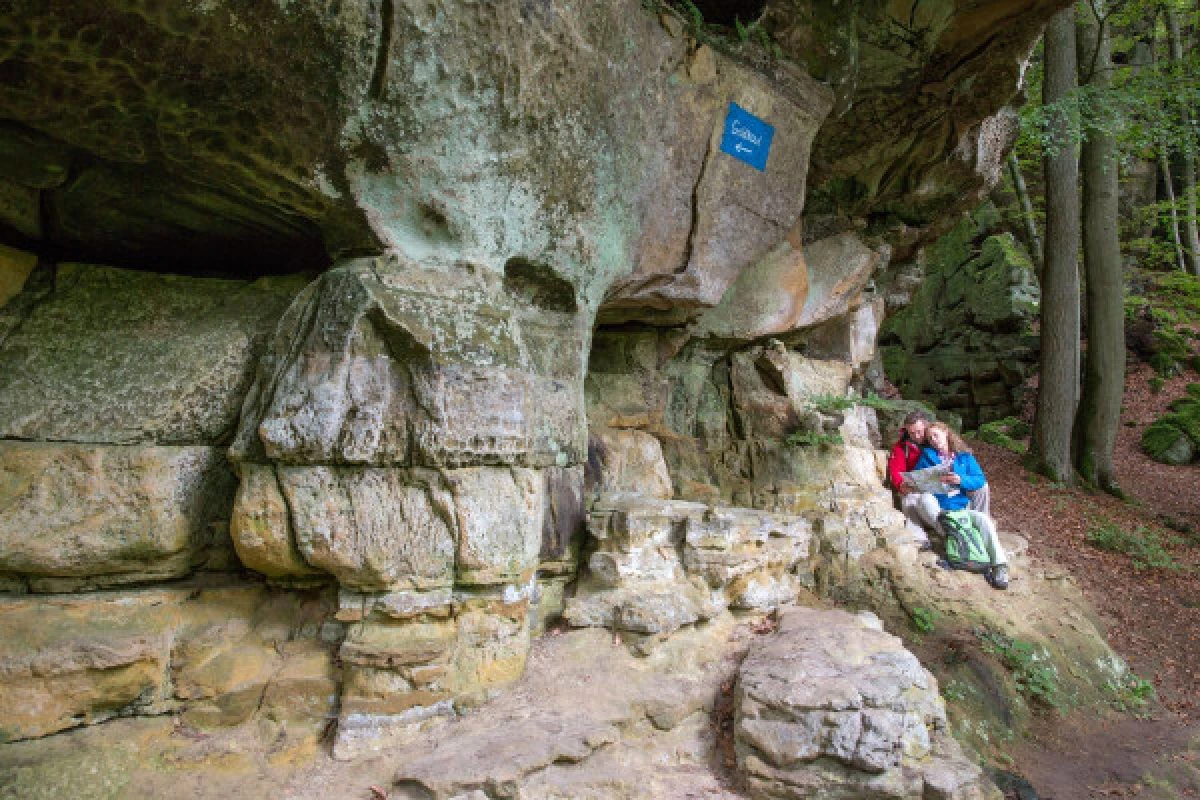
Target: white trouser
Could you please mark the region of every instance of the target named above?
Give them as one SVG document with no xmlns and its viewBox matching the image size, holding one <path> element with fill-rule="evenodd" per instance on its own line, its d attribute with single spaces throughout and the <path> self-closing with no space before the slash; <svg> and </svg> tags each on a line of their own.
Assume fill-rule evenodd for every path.
<svg viewBox="0 0 1200 800">
<path fill-rule="evenodd" d="M 934 494 L 924 493 L 905 495 L 902 501 L 904 513 L 927 530 L 935 533 L 941 541 L 945 541 L 945 533 L 938 522 L 938 516 L 942 510 Z M 993 564 L 1007 564 L 1007 556 L 1000 542 L 994 521 L 986 514 L 973 509 L 967 509 L 987 540 L 987 545 Z"/>
</svg>

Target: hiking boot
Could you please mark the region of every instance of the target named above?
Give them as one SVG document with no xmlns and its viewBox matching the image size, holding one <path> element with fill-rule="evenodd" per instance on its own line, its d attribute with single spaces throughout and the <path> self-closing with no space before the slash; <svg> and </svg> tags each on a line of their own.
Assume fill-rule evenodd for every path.
<svg viewBox="0 0 1200 800">
<path fill-rule="evenodd" d="M 989 583 L 993 588 L 1000 590 L 1006 590 L 1009 584 L 1009 578 L 1007 565 L 1000 564 L 992 568 L 986 576 Z"/>
</svg>

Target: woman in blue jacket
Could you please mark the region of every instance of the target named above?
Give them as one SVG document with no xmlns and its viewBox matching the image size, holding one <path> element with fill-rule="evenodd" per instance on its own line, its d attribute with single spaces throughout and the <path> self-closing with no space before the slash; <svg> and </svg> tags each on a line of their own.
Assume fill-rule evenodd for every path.
<svg viewBox="0 0 1200 800">
<path fill-rule="evenodd" d="M 921 495 L 916 504 L 916 515 L 944 541 L 945 536 L 937 517 L 943 511 L 965 511 L 972 505 L 967 492 L 978 493 L 986 486 L 986 478 L 976 459 L 962 438 L 943 423 L 939 422 L 928 427 L 926 436 L 930 446 L 924 449 L 915 467 L 918 470 L 941 465 L 946 468 L 946 474 L 942 481 L 945 491 L 941 493 Z M 987 514 L 972 510 L 977 526 L 988 538 L 994 567 L 987 573 L 989 582 L 997 588 L 1006 588 L 1008 584 L 1007 558 L 998 538 L 994 522 Z"/>
</svg>

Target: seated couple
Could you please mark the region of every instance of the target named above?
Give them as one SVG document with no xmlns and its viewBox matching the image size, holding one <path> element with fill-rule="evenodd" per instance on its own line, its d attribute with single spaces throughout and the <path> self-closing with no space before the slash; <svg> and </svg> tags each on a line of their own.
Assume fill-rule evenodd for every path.
<svg viewBox="0 0 1200 800">
<path fill-rule="evenodd" d="M 982 532 L 993 565 L 984 573 L 992 587 L 1003 590 L 1008 584 L 1007 557 L 999 541 L 995 524 L 990 515 L 990 494 L 986 479 L 976 459 L 960 436 L 943 423 L 931 423 L 929 417 L 920 410 L 906 415 L 900 437 L 891 452 L 888 462 L 888 475 L 891 486 L 898 492 L 902 512 L 920 528 L 936 537 L 940 543 L 945 543 L 946 533 L 939 517 L 943 512 L 967 510 L 977 529 Z M 903 473 L 938 466 L 946 467 L 947 472 L 942 481 L 945 491 L 940 493 L 920 493 L 904 483 Z M 927 539 L 921 546 L 926 550 L 929 543 Z"/>
</svg>

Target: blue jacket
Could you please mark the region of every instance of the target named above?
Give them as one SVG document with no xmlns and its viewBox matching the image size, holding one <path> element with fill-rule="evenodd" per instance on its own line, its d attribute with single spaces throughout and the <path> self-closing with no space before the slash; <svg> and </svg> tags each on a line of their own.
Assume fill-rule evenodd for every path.
<svg viewBox="0 0 1200 800">
<path fill-rule="evenodd" d="M 942 510 L 962 510 L 968 507 L 969 501 L 964 491 L 977 491 L 986 484 L 986 479 L 976 459 L 969 453 L 957 453 L 954 458 L 952 469 L 962 479 L 957 492 L 934 495 Z M 926 447 L 923 451 L 914 469 L 921 469 L 939 465 L 941 461 L 940 454 L 933 448 Z"/>
</svg>

